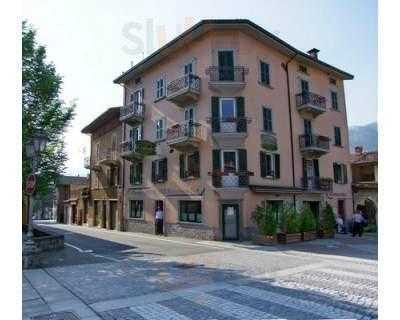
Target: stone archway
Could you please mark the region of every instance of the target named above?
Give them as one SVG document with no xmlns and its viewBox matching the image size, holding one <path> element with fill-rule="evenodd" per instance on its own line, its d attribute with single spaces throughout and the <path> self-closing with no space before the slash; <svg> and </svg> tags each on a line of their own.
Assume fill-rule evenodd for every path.
<svg viewBox="0 0 400 320">
<path fill-rule="evenodd" d="M 377 207 L 374 201 L 368 198 L 364 201 L 364 205 L 365 211 L 368 216 L 368 223 L 370 224 L 377 225 L 377 216 L 378 212 Z"/>
</svg>

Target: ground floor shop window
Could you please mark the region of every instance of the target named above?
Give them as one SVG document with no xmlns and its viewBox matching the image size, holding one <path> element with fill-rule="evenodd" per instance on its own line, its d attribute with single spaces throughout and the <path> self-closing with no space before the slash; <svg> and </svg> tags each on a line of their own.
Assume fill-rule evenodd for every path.
<svg viewBox="0 0 400 320">
<path fill-rule="evenodd" d="M 201 201 L 180 201 L 180 221 L 187 222 L 191 222 L 200 223 L 202 222 Z"/>
<path fill-rule="evenodd" d="M 130 200 L 130 206 L 129 217 L 132 218 L 140 219 L 143 218 L 143 200 Z"/>
</svg>

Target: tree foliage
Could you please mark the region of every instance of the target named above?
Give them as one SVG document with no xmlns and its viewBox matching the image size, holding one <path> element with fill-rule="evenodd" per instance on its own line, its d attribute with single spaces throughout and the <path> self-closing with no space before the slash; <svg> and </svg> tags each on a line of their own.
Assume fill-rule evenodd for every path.
<svg viewBox="0 0 400 320">
<path fill-rule="evenodd" d="M 336 222 L 335 216 L 332 206 L 328 203 L 326 203 L 326 205 L 323 210 L 322 213 L 321 219 L 320 228 L 321 229 L 325 231 L 334 231 Z"/>
<path fill-rule="evenodd" d="M 301 232 L 314 231 L 316 230 L 316 220 L 313 213 L 310 208 L 308 204 L 305 204 L 303 208 L 302 209 L 300 216 L 300 230 Z"/>
<path fill-rule="evenodd" d="M 272 208 L 271 206 L 267 206 L 265 207 L 261 206 L 257 206 L 255 211 L 253 213 L 253 218 L 257 224 L 258 227 L 261 234 L 269 236 L 273 236 L 276 234 L 277 230 L 277 226 L 276 213 Z"/>
<path fill-rule="evenodd" d="M 295 207 L 291 205 L 284 205 L 281 213 L 280 222 L 280 228 L 283 233 L 291 234 L 300 232 L 300 218 L 298 213 Z"/>
<path fill-rule="evenodd" d="M 62 87 L 62 78 L 56 71 L 54 64 L 46 61 L 46 50 L 44 46 L 37 44 L 36 39 L 36 31 L 24 21 L 22 25 L 22 133 L 23 159 L 22 163 L 23 185 L 25 185 L 25 181 L 28 174 L 32 171 L 31 162 L 27 159 L 25 147 L 27 142 L 32 138 L 35 130 L 43 130 L 48 138 L 48 143 L 46 148 L 40 155 L 41 160 L 38 164 L 38 170 L 40 174 L 38 178 L 38 190 L 39 196 L 43 196 L 47 194 L 56 178 L 65 168 L 65 162 L 67 158 L 64 148 L 64 137 L 65 130 L 73 118 L 75 105 L 67 106 L 60 98 Z"/>
</svg>

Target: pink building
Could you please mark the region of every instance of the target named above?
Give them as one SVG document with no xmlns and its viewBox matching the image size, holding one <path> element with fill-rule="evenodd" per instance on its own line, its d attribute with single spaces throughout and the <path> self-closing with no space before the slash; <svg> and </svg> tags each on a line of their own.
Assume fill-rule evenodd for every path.
<svg viewBox="0 0 400 320">
<path fill-rule="evenodd" d="M 293 204 L 299 209 L 306 201 L 317 214 L 325 202 L 329 202 L 337 213 L 349 219 L 352 214 L 350 159 L 344 85 L 344 80 L 351 80 L 353 76 L 318 59 L 318 49 L 313 49 L 305 54 L 248 20 L 203 20 L 118 77 L 114 82 L 123 85 L 124 91 L 120 120 L 123 125 L 121 151 L 123 162 L 123 208 L 126 231 L 154 232 L 155 208 L 162 208 L 164 213 L 164 233 L 171 235 L 179 235 L 209 239 L 246 239 L 257 230 L 250 216 L 256 206 L 266 200 L 278 208 L 285 202 Z"/>
</svg>

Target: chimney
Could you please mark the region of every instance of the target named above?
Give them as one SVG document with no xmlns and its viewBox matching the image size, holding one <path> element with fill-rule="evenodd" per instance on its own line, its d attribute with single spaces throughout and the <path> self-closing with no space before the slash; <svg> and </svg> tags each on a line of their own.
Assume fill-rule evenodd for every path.
<svg viewBox="0 0 400 320">
<path fill-rule="evenodd" d="M 313 59 L 318 60 L 318 52 L 321 51 L 315 48 L 313 48 L 307 52 Z"/>
<path fill-rule="evenodd" d="M 363 146 L 356 146 L 355 148 L 355 152 L 357 155 L 361 155 L 363 152 Z"/>
</svg>

